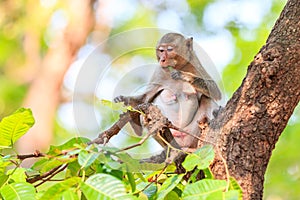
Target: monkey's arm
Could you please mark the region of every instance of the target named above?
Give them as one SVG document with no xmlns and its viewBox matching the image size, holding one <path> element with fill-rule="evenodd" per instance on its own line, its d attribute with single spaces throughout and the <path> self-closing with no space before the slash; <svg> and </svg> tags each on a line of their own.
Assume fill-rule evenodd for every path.
<svg viewBox="0 0 300 200">
<path fill-rule="evenodd" d="M 152 102 L 153 98 L 154 98 L 162 91 L 159 91 L 159 88 L 155 86 L 151 87 L 149 87 L 145 93 L 141 95 L 133 96 L 123 96 L 121 95 L 114 98 L 114 102 L 124 102 L 124 104 L 128 106 L 129 105 L 133 107 L 135 107 L 143 103 L 145 103 Z M 140 115 L 131 115 L 131 118 L 129 122 L 135 133 L 140 136 L 141 134 L 142 136 L 142 130 L 143 130 L 140 119 Z"/>
<path fill-rule="evenodd" d="M 128 106 L 129 105 L 133 107 L 135 107 L 140 104 L 143 103 L 144 97 L 145 99 L 145 94 L 141 95 L 135 96 L 123 96 L 121 95 L 114 98 L 114 102 L 124 102 L 124 104 Z M 136 115 L 130 115 L 131 120 L 130 118 L 129 122 L 135 133 L 140 136 L 142 135 L 142 128 L 140 120 L 140 114 Z"/>
<path fill-rule="evenodd" d="M 221 93 L 215 81 L 211 80 L 206 80 L 200 77 L 188 72 L 178 71 L 179 70 L 175 70 L 171 72 L 171 77 L 176 80 L 180 80 L 185 81 L 191 84 L 196 90 L 197 91 L 203 94 L 208 97 L 210 97 L 215 100 L 220 100 L 221 98 Z"/>
</svg>

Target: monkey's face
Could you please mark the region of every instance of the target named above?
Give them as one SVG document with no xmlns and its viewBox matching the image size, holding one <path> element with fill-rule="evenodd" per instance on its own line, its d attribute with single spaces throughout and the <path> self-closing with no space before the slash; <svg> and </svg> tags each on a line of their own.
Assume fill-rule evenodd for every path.
<svg viewBox="0 0 300 200">
<path fill-rule="evenodd" d="M 170 44 L 160 44 L 156 49 L 156 53 L 157 59 L 161 67 L 165 68 L 168 67 L 172 67 L 176 69 L 179 69 L 184 66 L 187 62 L 187 61 L 179 52 L 177 46 Z"/>
</svg>

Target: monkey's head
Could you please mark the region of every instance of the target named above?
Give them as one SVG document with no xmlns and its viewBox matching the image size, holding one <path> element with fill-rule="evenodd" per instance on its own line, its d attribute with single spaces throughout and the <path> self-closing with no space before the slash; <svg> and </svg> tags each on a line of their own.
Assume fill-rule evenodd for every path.
<svg viewBox="0 0 300 200">
<path fill-rule="evenodd" d="M 192 37 L 187 39 L 182 35 L 177 33 L 167 33 L 160 39 L 157 45 L 156 49 L 156 53 L 157 59 L 161 67 L 165 68 L 166 67 L 172 67 L 179 70 L 183 67 L 190 61 L 193 50 L 193 39 Z"/>
</svg>

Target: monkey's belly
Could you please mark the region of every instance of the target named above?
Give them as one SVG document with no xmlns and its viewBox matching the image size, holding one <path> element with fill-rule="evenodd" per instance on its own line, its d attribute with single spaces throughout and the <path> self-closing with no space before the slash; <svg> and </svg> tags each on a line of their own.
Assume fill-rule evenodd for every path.
<svg viewBox="0 0 300 200">
<path fill-rule="evenodd" d="M 176 93 L 168 89 L 164 89 L 160 94 L 160 95 L 156 97 L 153 103 L 158 106 L 164 115 L 166 117 L 176 126 L 180 128 L 184 128 L 192 122 L 196 112 L 198 109 L 198 99 L 196 94 L 187 94 L 181 91 Z"/>
</svg>

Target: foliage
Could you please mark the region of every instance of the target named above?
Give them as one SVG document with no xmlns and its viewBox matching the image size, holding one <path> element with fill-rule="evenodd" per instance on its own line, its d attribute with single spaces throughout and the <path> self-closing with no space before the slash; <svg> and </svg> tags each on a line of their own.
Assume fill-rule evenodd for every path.
<svg viewBox="0 0 300 200">
<path fill-rule="evenodd" d="M 23 135 L 33 126 L 34 122 L 34 118 L 33 118 L 31 110 L 23 108 L 22 108 L 18 110 L 13 114 L 7 117 L 3 118 L 0 124 L 1 139 L 0 144 L 0 149 L 3 148 L 11 146 Z"/>
<path fill-rule="evenodd" d="M 47 51 L 51 46 L 51 38 L 53 34 L 61 33 L 59 29 L 53 30 L 53 21 L 59 22 L 59 25 L 73 16 L 65 16 L 65 10 L 74 2 L 70 1 L 48 1 L 43 0 L 35 2 L 6 0 L 1 2 L 0 7 L 0 25 L 0 118 L 9 114 L 21 105 L 30 81 L 39 74 L 42 59 Z M 135 28 L 156 27 L 158 22 L 171 18 L 171 22 L 162 24 L 168 27 L 169 24 L 179 24 L 182 29 L 173 29 L 196 37 L 208 31 L 212 37 L 220 31 L 223 38 L 224 32 L 229 31 L 232 37 L 233 51 L 234 56 L 228 65 L 223 69 L 223 81 L 228 97 L 235 91 L 240 84 L 246 72 L 247 67 L 266 40 L 269 32 L 287 0 L 253 1 L 261 4 L 269 3 L 272 10 L 264 10 L 264 17 L 258 26 L 250 29 L 242 24 L 231 22 L 221 29 L 208 29 L 205 15 L 209 7 L 222 0 L 185 0 L 190 7 L 187 8 L 171 1 L 146 1 L 130 0 L 117 3 L 130 2 L 130 6 L 136 9 L 131 16 L 127 8 L 121 10 L 116 8 L 113 23 L 108 26 L 112 28 L 110 35 Z M 283 133 L 273 153 L 266 173 L 265 194 L 265 198 L 297 199 L 300 194 L 300 190 L 295 189 L 300 185 L 300 175 L 299 164 L 300 151 L 297 151 L 300 124 L 299 119 L 300 114 L 299 109 L 295 116 L 295 122 L 290 124 Z M 65 130 L 63 126 L 58 128 L 55 139 L 60 142 L 65 140 L 72 130 Z M 102 129 L 112 123 L 114 119 L 109 120 L 105 117 L 101 123 Z M 218 23 L 222 20 L 218 11 L 213 11 Z M 180 22 L 176 18 L 164 15 L 175 13 L 179 14 Z M 237 1 L 227 0 L 226 4 L 242 2 L 248 3 L 252 1 Z M 106 8 L 104 13 L 112 15 L 112 10 Z M 105 17 L 97 21 L 108 24 Z M 94 33 L 106 32 L 101 30 L 94 30 Z M 257 13 L 255 10 L 253 17 L 257 19 Z M 98 37 L 91 36 L 88 41 Z M 237 9 L 233 9 L 229 12 L 234 13 Z M 149 187 L 148 193 L 154 187 Z M 69 133 L 62 134 L 62 130 Z M 184 13 L 179 7 L 186 10 Z M 94 13 L 98 18 L 100 14 Z M 217 47 L 222 50 L 222 45 Z M 0 184 L 4 179 L 0 178 Z M 228 10 L 223 8 L 222 12 Z"/>
<path fill-rule="evenodd" d="M 128 105 L 130 106 L 125 106 L 124 102 L 119 102 L 115 103 L 111 101 L 103 99 L 102 98 L 101 103 L 106 106 L 107 106 L 112 109 L 111 110 L 115 111 L 119 111 L 124 112 L 129 111 L 140 112 L 138 113 L 143 114 L 141 111 L 134 109 L 132 106 Z"/>
<path fill-rule="evenodd" d="M 241 199 L 241 190 L 233 179 L 229 182 L 222 180 L 214 180 L 208 168 L 214 157 L 214 152 L 212 146 L 204 146 L 194 153 L 187 156 L 183 164 L 187 172 L 183 174 L 176 174 L 174 165 L 165 166 L 164 164 L 142 163 L 132 158 L 125 152 L 120 151 L 115 148 L 103 146 L 87 145 L 90 140 L 86 138 L 74 138 L 61 145 L 50 147 L 48 152 L 44 154 L 39 152 L 27 155 L 17 155 L 13 154 L 1 155 L 0 160 L 0 197 L 6 200 L 23 199 L 180 199 Z M 22 108 L 1 121 L 0 137 L 4 138 L 2 148 L 13 148 L 14 142 L 24 134 L 33 124 L 34 120 L 30 110 Z M 21 167 L 22 160 L 33 157 L 42 157 L 29 168 L 25 168 Z M 195 179 L 200 169 L 204 170 L 205 178 L 199 181 Z M 192 172 L 190 180 L 185 178 L 186 174 Z"/>
</svg>

